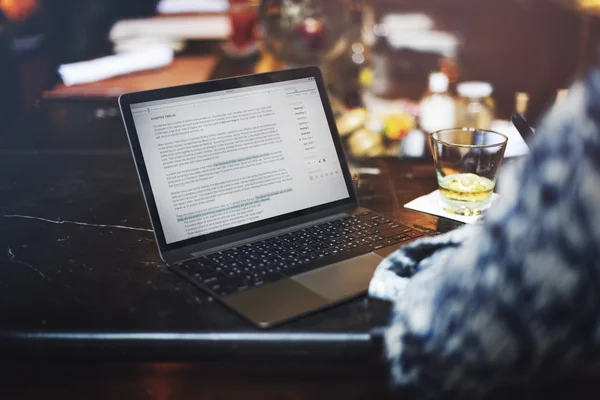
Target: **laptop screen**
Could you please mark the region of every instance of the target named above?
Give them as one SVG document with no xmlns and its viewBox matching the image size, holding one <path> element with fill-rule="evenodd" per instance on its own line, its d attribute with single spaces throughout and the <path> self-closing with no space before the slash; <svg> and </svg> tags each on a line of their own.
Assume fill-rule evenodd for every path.
<svg viewBox="0 0 600 400">
<path fill-rule="evenodd" d="M 169 244 L 330 203 L 350 197 L 315 79 L 315 77 L 304 78 L 174 98 L 131 104 L 131 111 L 166 243 Z"/>
</svg>

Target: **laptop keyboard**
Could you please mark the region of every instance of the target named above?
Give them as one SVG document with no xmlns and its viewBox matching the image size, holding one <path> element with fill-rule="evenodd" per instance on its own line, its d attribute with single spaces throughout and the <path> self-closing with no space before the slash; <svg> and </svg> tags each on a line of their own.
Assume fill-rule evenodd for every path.
<svg viewBox="0 0 600 400">
<path fill-rule="evenodd" d="M 370 212 L 365 212 L 360 214 L 346 217 L 278 236 L 228 249 L 173 265 L 187 275 L 222 296 L 246 290 L 354 257 L 385 247 L 415 239 L 424 234 L 406 226 Z"/>
</svg>

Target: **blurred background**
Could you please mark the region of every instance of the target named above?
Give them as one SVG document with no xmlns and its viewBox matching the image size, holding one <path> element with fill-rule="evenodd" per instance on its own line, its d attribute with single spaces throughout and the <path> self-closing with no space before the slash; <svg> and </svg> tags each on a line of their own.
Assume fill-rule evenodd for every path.
<svg viewBox="0 0 600 400">
<path fill-rule="evenodd" d="M 102 124 L 106 129 L 93 129 L 120 147 L 125 141 L 115 100 L 124 92 L 306 65 L 319 65 L 325 74 L 344 143 L 353 157 L 421 157 L 427 152 L 423 132 L 463 125 L 510 131 L 507 120 L 516 109 L 534 125 L 550 105 L 560 99 L 569 83 L 595 59 L 597 24 L 593 13 L 600 5 L 591 0 L 248 0 L 0 0 L 0 132 L 3 141 L 20 142 L 27 113 L 44 114 L 41 124 L 54 130 L 56 144 L 86 141 L 81 124 Z"/>
</svg>

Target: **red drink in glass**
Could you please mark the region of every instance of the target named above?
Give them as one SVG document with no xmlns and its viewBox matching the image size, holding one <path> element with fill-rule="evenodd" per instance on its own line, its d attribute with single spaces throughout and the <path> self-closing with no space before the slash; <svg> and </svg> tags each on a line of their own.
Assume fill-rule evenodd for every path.
<svg viewBox="0 0 600 400">
<path fill-rule="evenodd" d="M 258 22 L 258 7 L 256 1 L 246 0 L 229 0 L 230 6 L 229 14 L 231 25 L 231 33 L 230 40 L 225 49 L 227 53 L 233 56 L 243 56 L 251 54 L 257 51 L 256 34 L 256 30 Z"/>
</svg>

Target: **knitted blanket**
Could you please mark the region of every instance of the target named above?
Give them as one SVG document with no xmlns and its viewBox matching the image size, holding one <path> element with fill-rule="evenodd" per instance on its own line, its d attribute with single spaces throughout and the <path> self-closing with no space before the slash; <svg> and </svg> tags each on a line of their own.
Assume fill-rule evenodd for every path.
<svg viewBox="0 0 600 400">
<path fill-rule="evenodd" d="M 394 385 L 422 398 L 482 396 L 494 386 L 516 379 L 525 379 L 548 368 L 563 368 L 593 356 L 600 345 L 600 71 L 592 71 L 586 78 L 570 87 L 568 98 L 550 111 L 538 129 L 528 157 L 503 172 L 499 185 L 500 198 L 477 225 L 463 227 L 447 234 L 414 242 L 392 254 L 378 267 L 369 289 L 370 295 L 395 302 L 390 325 L 385 330 L 385 342 Z"/>
</svg>

